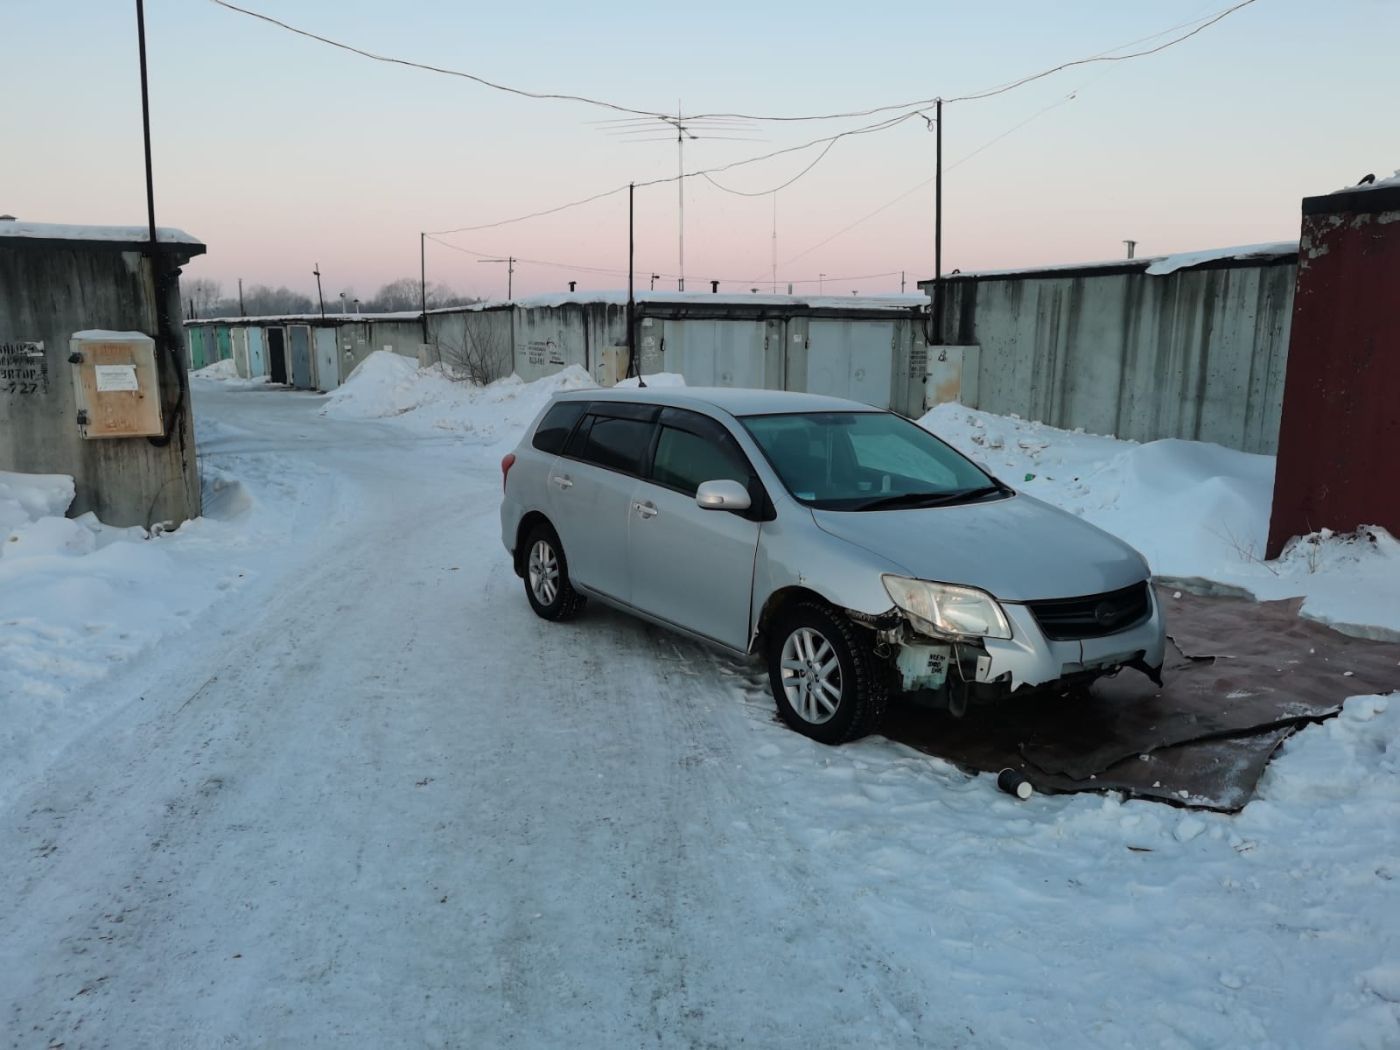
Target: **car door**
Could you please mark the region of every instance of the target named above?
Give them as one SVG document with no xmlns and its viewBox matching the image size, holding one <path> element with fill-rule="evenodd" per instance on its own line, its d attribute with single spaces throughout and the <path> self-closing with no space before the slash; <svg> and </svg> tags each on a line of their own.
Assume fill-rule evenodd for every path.
<svg viewBox="0 0 1400 1050">
<path fill-rule="evenodd" d="M 628 561 L 627 538 L 633 496 L 653 437 L 657 407 L 619 402 L 595 402 L 569 437 L 563 451 L 551 464 L 547 477 L 549 516 L 559 534 L 572 580 L 587 589 L 622 602 L 630 602 L 632 574 Z"/>
<path fill-rule="evenodd" d="M 747 649 L 753 570 L 765 497 L 744 453 L 720 422 L 698 413 L 667 407 L 660 412 L 655 448 L 647 476 L 638 483 L 633 498 L 628 532 L 632 574 L 632 604 L 642 611 L 735 649 Z M 727 479 L 747 485 L 754 500 L 754 510 L 744 513 L 702 509 L 694 500 L 699 483 Z"/>
</svg>

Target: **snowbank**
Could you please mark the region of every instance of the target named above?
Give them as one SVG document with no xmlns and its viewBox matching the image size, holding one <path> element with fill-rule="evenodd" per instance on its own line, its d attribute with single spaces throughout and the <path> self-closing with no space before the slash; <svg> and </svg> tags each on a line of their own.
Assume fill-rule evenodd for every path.
<svg viewBox="0 0 1400 1050">
<path fill-rule="evenodd" d="M 387 351 L 377 351 L 366 358 L 337 390 L 328 395 L 321 414 L 334 419 L 387 420 L 418 432 L 450 432 L 485 445 L 517 441 L 523 429 L 556 392 L 596 387 L 586 370 L 572 365 L 555 374 L 529 383 L 513 375 L 483 387 L 453 378 L 442 366 L 419 367 L 413 359 Z"/>
<path fill-rule="evenodd" d="M 1274 459 L 1200 442 L 1164 440 L 1143 444 L 1059 429 L 950 404 L 937 407 L 919 422 L 1016 488 L 1076 514 L 1126 540 L 1143 553 L 1158 576 L 1200 579 L 1239 588 L 1265 600 L 1304 595 L 1303 615 L 1367 637 L 1400 637 L 1400 544 L 1383 529 L 1369 528 L 1347 537 L 1326 532 L 1294 541 L 1277 561 L 1263 562 L 1273 490 Z"/>
<path fill-rule="evenodd" d="M 190 373 L 191 378 L 196 378 L 210 380 L 234 380 L 239 379 L 235 363 L 232 359 L 225 359 L 213 363 Z"/>
<path fill-rule="evenodd" d="M 241 524 L 254 502 L 241 483 L 206 465 L 206 517 L 190 521 L 172 533 L 106 526 L 90 513 L 71 519 L 64 516 L 74 497 L 74 483 L 68 476 L 0 473 L 0 804 L 79 729 L 116 700 L 98 684 L 117 668 L 150 649 L 167 635 L 184 631 L 192 618 L 244 578 L 229 559 L 232 551 L 251 542 Z"/>
<path fill-rule="evenodd" d="M 644 374 L 641 378 L 649 388 L 683 387 L 687 385 L 683 375 L 676 373 L 659 372 L 661 373 Z M 635 377 L 630 377 L 619 381 L 614 385 L 618 388 L 636 389 L 641 386 L 641 382 Z"/>
</svg>

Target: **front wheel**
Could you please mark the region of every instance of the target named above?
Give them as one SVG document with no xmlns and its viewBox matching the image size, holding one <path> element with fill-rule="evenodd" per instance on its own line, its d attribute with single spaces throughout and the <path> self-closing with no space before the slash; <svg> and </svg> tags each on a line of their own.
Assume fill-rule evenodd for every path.
<svg viewBox="0 0 1400 1050">
<path fill-rule="evenodd" d="M 526 556 L 524 581 L 527 597 L 534 612 L 545 620 L 560 621 L 575 618 L 587 600 L 573 588 L 569 579 L 567 561 L 557 535 L 550 526 L 542 524 L 532 529 L 526 540 Z"/>
<path fill-rule="evenodd" d="M 769 648 L 770 683 L 780 715 L 790 728 L 824 744 L 839 744 L 864 736 L 877 728 L 885 707 L 886 691 L 867 640 L 853 624 L 822 604 L 803 602 L 781 615 L 771 636 Z"/>
</svg>

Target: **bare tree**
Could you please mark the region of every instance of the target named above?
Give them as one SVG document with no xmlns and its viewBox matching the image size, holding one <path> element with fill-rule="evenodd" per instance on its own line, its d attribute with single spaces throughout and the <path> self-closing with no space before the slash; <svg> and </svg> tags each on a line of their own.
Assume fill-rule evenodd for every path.
<svg viewBox="0 0 1400 1050">
<path fill-rule="evenodd" d="M 222 290 L 220 282 L 209 278 L 196 278 L 184 283 L 183 291 L 195 317 L 204 317 L 213 316 L 221 298 Z"/>
<path fill-rule="evenodd" d="M 435 340 L 434 346 L 437 358 L 451 378 L 484 386 L 509 374 L 513 365 L 513 351 L 508 328 L 495 324 L 489 325 L 484 332 L 473 332 L 473 324 L 467 323 L 464 327 L 464 341 L 459 345 L 441 339 Z"/>
<path fill-rule="evenodd" d="M 310 297 L 293 291 L 283 286 L 274 288 L 264 285 L 253 285 L 245 289 L 244 298 L 244 306 L 249 316 L 273 316 L 283 314 L 308 313 L 313 312 L 313 302 Z"/>
<path fill-rule="evenodd" d="M 375 312 L 415 311 L 421 309 L 423 291 L 417 278 L 405 277 L 383 285 L 375 296 L 364 303 L 366 308 Z M 428 309 L 468 304 L 478 300 L 461 295 L 449 286 L 441 283 L 432 283 L 425 288 Z"/>
</svg>

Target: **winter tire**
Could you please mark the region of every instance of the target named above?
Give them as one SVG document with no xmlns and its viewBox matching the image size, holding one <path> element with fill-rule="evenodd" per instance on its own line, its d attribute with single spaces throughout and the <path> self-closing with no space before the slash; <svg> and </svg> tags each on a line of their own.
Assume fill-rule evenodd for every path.
<svg viewBox="0 0 1400 1050">
<path fill-rule="evenodd" d="M 886 689 L 867 640 L 858 628 L 822 604 L 803 602 L 781 614 L 770 636 L 768 651 L 770 682 L 780 716 L 790 728 L 819 742 L 835 745 L 862 737 L 877 728 L 886 703 Z"/>
<path fill-rule="evenodd" d="M 545 523 L 532 528 L 525 541 L 524 562 L 524 582 L 526 594 L 532 608 L 537 615 L 549 621 L 564 621 L 577 616 L 587 600 L 571 586 L 564 551 L 554 530 Z"/>
</svg>

